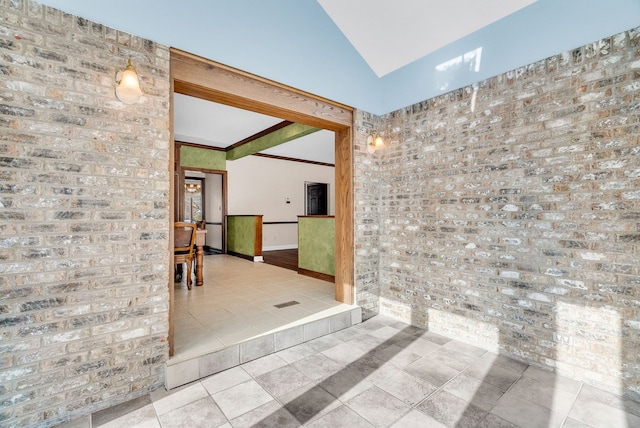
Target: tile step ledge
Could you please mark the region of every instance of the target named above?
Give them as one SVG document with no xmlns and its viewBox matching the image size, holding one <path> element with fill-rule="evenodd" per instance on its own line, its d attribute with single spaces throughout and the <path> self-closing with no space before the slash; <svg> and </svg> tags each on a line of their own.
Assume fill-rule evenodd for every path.
<svg viewBox="0 0 640 428">
<path fill-rule="evenodd" d="M 192 382 L 256 359 L 282 350 L 352 326 L 362 322 L 362 312 L 360 306 L 354 305 L 345 308 L 337 313 L 330 313 L 321 318 L 306 322 L 302 321 L 291 327 L 279 328 L 229 346 L 222 349 L 215 350 L 205 354 L 188 358 L 172 358 L 165 365 L 165 388 L 169 390 Z"/>
</svg>

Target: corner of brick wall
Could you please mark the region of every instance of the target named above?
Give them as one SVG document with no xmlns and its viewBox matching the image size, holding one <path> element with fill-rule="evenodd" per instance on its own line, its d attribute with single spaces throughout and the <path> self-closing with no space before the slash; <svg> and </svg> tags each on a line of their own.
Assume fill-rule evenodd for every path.
<svg viewBox="0 0 640 428">
<path fill-rule="evenodd" d="M 0 426 L 49 426 L 75 415 L 84 414 L 125 401 L 164 384 L 164 363 L 168 356 L 168 273 L 170 268 L 168 247 L 169 191 L 169 48 L 32 2 L 0 0 L 0 58 L 0 243 Z M 139 104 L 125 106 L 114 97 L 114 76 L 131 58 L 140 75 L 144 96 Z"/>
<path fill-rule="evenodd" d="M 354 210 L 355 257 L 354 270 L 356 297 L 356 302 L 362 309 L 363 319 L 368 319 L 379 313 L 380 288 L 379 279 L 380 256 L 379 251 L 379 232 L 380 228 L 379 205 L 380 183 L 380 154 L 368 154 L 366 144 L 368 136 L 374 131 L 380 130 L 383 118 L 356 109 L 354 117 Z"/>
</svg>

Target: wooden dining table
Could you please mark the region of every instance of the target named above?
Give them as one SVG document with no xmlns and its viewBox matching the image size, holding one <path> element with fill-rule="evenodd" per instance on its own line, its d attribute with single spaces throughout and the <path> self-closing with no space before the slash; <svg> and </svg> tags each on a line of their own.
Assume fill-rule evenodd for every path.
<svg viewBox="0 0 640 428">
<path fill-rule="evenodd" d="M 198 229 L 200 230 L 196 230 L 196 240 L 195 238 L 196 256 L 195 271 L 196 281 L 195 286 L 203 286 L 203 261 L 205 240 L 206 236 L 207 230 L 203 229 Z"/>
</svg>

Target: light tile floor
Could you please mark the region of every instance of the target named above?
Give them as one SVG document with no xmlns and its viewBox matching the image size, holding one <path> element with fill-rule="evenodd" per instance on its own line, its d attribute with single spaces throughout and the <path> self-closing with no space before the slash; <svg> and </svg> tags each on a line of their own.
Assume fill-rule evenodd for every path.
<svg viewBox="0 0 640 428">
<path fill-rule="evenodd" d="M 188 290 L 185 279 L 174 287 L 175 355 L 169 359 L 169 364 L 194 358 L 265 333 L 299 325 L 352 309 L 353 306 L 342 304 L 334 300 L 334 284 L 329 282 L 301 275 L 294 271 L 226 255 L 204 256 L 203 276 L 205 285 Z M 297 304 L 280 309 L 273 305 L 296 300 Z"/>
<path fill-rule="evenodd" d="M 410 427 L 481 427 L 485 428 L 532 427 L 585 427 L 628 428 L 640 426 L 640 403 L 632 402 L 575 381 L 381 316 L 377 316 L 355 326 L 241 365 L 191 384 L 170 391 L 158 390 L 131 402 L 93 414 L 92 423 L 86 419 L 69 423 L 66 427 L 225 427 Z"/>
</svg>

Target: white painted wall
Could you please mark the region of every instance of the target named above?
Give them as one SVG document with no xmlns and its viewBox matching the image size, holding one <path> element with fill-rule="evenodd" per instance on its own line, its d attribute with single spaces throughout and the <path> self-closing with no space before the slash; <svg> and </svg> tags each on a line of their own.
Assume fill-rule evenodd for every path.
<svg viewBox="0 0 640 428">
<path fill-rule="evenodd" d="M 228 211 L 230 215 L 263 214 L 263 222 L 278 221 L 297 221 L 297 215 L 304 215 L 305 191 L 305 182 L 329 183 L 329 215 L 335 215 L 335 168 L 331 167 L 255 156 L 249 156 L 238 160 L 227 162 L 228 194 Z M 263 250 L 297 248 L 297 225 L 263 225 Z M 286 203 L 288 198 L 290 203 Z"/>
</svg>

